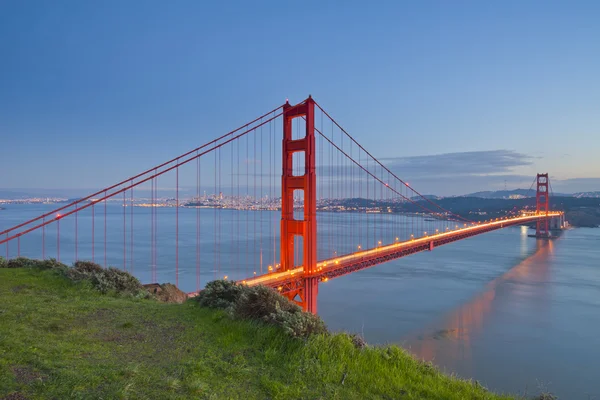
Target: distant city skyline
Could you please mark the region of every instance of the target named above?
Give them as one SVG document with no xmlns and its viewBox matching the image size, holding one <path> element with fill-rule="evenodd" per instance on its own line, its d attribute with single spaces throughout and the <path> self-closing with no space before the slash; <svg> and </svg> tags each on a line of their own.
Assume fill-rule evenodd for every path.
<svg viewBox="0 0 600 400">
<path fill-rule="evenodd" d="M 279 2 L 225 4 L 183 1 L 166 5 L 161 2 L 82 2 L 51 3 L 39 0 L 27 2 L 3 2 L 0 6 L 0 46 L 3 56 L 0 71 L 0 189 L 62 188 L 86 195 L 88 189 L 105 187 L 204 143 L 289 100 L 296 103 L 311 93 L 353 136 L 394 172 L 424 194 L 459 195 L 478 191 L 527 188 L 537 172 L 549 172 L 555 192 L 600 191 L 600 82 L 596 77 L 600 67 L 600 3 L 591 1 L 563 2 L 381 2 L 376 4 L 348 1 L 342 6 L 309 1 L 302 9 Z"/>
</svg>

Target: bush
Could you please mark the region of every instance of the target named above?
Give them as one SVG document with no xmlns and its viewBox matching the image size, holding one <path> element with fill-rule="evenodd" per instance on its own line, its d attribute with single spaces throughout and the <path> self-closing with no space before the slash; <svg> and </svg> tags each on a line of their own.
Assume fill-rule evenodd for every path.
<svg viewBox="0 0 600 400">
<path fill-rule="evenodd" d="M 290 312 L 279 309 L 279 305 L 277 304 L 277 310 L 266 318 L 266 322 L 282 327 L 285 332 L 292 337 L 305 338 L 315 334 L 327 334 L 328 332 L 326 326 L 319 316 L 308 312 L 298 311 L 300 312 Z"/>
<path fill-rule="evenodd" d="M 286 298 L 273 289 L 263 286 L 249 287 L 245 285 L 239 285 L 234 282 L 222 280 L 208 282 L 205 289 L 198 296 L 199 305 L 207 307 L 225 309 L 229 311 L 232 316 L 237 318 L 253 320 L 281 327 L 291 337 L 304 338 L 314 334 L 326 334 L 327 330 L 325 325 L 319 317 L 310 313 L 303 312 L 299 306 Z"/>
<path fill-rule="evenodd" d="M 243 287 L 232 281 L 222 280 L 217 280 L 207 283 L 205 289 L 201 291 L 197 297 L 197 299 L 200 305 L 206 307 L 224 309 L 231 309 L 237 301 L 242 293 Z"/>
<path fill-rule="evenodd" d="M 234 313 L 237 317 L 241 318 L 261 320 L 268 320 L 272 314 L 279 312 L 296 313 L 302 312 L 302 309 L 296 304 L 292 302 L 270 287 L 260 286 L 249 287 L 244 286 L 242 293 L 234 307 Z"/>
<path fill-rule="evenodd" d="M 87 273 L 91 274 L 94 273 L 101 273 L 105 269 L 101 266 L 93 262 L 87 261 L 76 261 L 73 265 L 73 269 L 81 273 Z"/>
<path fill-rule="evenodd" d="M 73 267 L 68 270 L 67 275 L 69 278 L 75 281 L 88 280 L 93 281 L 97 281 L 97 275 L 104 275 L 104 269 L 99 265 L 92 262 L 86 261 L 76 261 L 73 265 Z"/>
<path fill-rule="evenodd" d="M 54 270 L 62 273 L 66 273 L 69 269 L 69 267 L 65 264 L 59 262 L 55 259 L 53 258 L 49 258 L 51 259 L 43 260 L 33 260 L 34 262 L 34 267 L 36 267 L 41 269 L 45 269 Z"/>
<path fill-rule="evenodd" d="M 140 295 L 145 291 L 139 280 L 127 272 L 111 267 L 105 269 L 95 263 L 87 261 L 76 261 L 72 268 L 68 270 L 67 275 L 71 280 L 78 281 L 87 280 L 91 282 L 92 286 L 103 293 L 107 293 L 113 291 L 118 293 L 145 297 Z"/>
<path fill-rule="evenodd" d="M 137 278 L 127 272 L 113 267 L 109 267 L 109 268 L 105 270 L 106 281 L 110 283 L 111 290 L 114 290 L 120 293 L 129 293 L 134 294 L 143 289 L 143 287 Z"/>
<path fill-rule="evenodd" d="M 0 256 L 0 268 L 32 268 L 47 269 L 56 270 L 62 273 L 64 273 L 68 270 L 68 266 L 59 262 L 55 259 L 51 258 L 46 260 L 39 260 L 31 259 L 24 257 L 20 257 L 10 260 L 6 260 Z"/>
<path fill-rule="evenodd" d="M 34 267 L 34 262 L 35 261 L 25 257 L 20 257 L 12 259 L 11 259 L 7 261 L 6 269 L 7 268 L 29 268 Z"/>
</svg>

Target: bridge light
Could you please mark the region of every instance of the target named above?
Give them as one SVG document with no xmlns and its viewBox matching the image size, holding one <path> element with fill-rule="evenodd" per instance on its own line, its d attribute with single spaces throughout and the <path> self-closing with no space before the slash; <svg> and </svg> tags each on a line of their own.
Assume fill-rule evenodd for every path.
<svg viewBox="0 0 600 400">
<path fill-rule="evenodd" d="M 228 277 L 226 274 L 224 277 L 224 280 L 227 280 L 228 278 Z"/>
<path fill-rule="evenodd" d="M 358 250 L 361 250 L 361 246 L 360 243 L 357 247 Z"/>
<path fill-rule="evenodd" d="M 427 236 L 427 232 L 424 232 L 424 236 Z"/>
<path fill-rule="evenodd" d="M 339 262 L 337 259 L 335 262 L 336 265 L 340 263 Z"/>
<path fill-rule="evenodd" d="M 438 231 L 440 230 L 436 229 L 436 233 L 438 233 Z"/>
<path fill-rule="evenodd" d="M 257 274 L 255 270 L 253 274 L 256 275 Z"/>
<path fill-rule="evenodd" d="M 244 281 L 241 283 L 246 284 L 246 280 L 242 280 Z"/>
<path fill-rule="evenodd" d="M 324 277 L 322 281 L 324 282 L 328 282 L 326 281 L 330 280 L 326 277 Z"/>
<path fill-rule="evenodd" d="M 280 286 L 276 289 L 279 291 L 282 291 L 282 286 Z"/>
<path fill-rule="evenodd" d="M 382 243 L 381 239 L 380 241 L 379 239 L 378 244 L 381 245 Z"/>
<path fill-rule="evenodd" d="M 399 238 L 397 237 L 395 238 L 396 242 L 399 241 Z"/>
</svg>

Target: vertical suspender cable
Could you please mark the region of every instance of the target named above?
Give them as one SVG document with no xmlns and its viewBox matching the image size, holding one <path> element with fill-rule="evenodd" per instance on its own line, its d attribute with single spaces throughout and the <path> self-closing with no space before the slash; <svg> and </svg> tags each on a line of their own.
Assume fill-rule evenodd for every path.
<svg viewBox="0 0 600 400">
<path fill-rule="evenodd" d="M 75 261 L 77 261 L 78 257 L 78 213 L 76 210 L 75 214 Z M 77 211 L 78 207 L 78 202 L 75 206 L 75 207 Z"/>
<path fill-rule="evenodd" d="M 60 219 L 57 219 L 57 261 L 60 262 Z M 20 236 L 19 239 L 20 240 Z M 19 242 L 20 245 L 20 241 Z"/>
<path fill-rule="evenodd" d="M 92 204 L 91 208 L 92 216 L 92 262 L 95 262 L 95 212 L 94 199 L 92 199 Z"/>
<path fill-rule="evenodd" d="M 176 258 L 175 262 L 176 268 L 175 279 L 176 277 L 176 287 L 179 287 L 178 283 L 179 281 L 179 166 L 176 169 L 176 249 L 175 253 Z M 179 159 L 176 160 L 177 164 L 179 164 Z"/>
<path fill-rule="evenodd" d="M 106 269 L 107 265 L 107 207 L 106 190 L 104 193 L 105 200 L 104 198 L 104 266 Z"/>
<path fill-rule="evenodd" d="M 198 151 L 196 151 L 196 190 L 196 291 L 200 291 L 200 203 L 200 157 L 198 157 Z"/>
<path fill-rule="evenodd" d="M 46 260 L 45 253 L 45 225 L 42 227 L 42 259 Z M 6 257 L 8 260 L 8 241 L 6 244 Z M 45 217 L 43 219 L 43 223 L 45 224 Z M 7 236 L 8 238 L 8 234 L 7 232 Z"/>
<path fill-rule="evenodd" d="M 127 251 L 126 242 L 126 191 L 123 191 L 123 267 L 125 271 L 127 271 L 126 256 L 126 249 Z"/>
<path fill-rule="evenodd" d="M 134 269 L 134 189 L 132 185 L 130 194 L 131 198 L 130 199 L 130 271 L 133 275 Z M 131 181 L 131 185 L 134 183 Z"/>
</svg>

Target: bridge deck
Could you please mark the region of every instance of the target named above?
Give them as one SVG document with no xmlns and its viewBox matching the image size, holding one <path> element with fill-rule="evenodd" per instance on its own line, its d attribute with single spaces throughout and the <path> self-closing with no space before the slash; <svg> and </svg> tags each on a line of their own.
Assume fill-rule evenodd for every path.
<svg viewBox="0 0 600 400">
<path fill-rule="evenodd" d="M 380 264 L 384 262 L 399 258 L 422 251 L 432 250 L 436 247 L 502 228 L 534 222 L 543 218 L 560 216 L 562 214 L 557 212 L 546 215 L 528 215 L 484 223 L 401 242 L 391 244 L 342 256 L 321 261 L 317 263 L 317 270 L 313 275 L 321 281 L 325 281 Z M 297 291 L 301 288 L 304 275 L 303 266 L 291 270 L 282 272 L 274 272 L 240 281 L 242 283 L 252 286 L 260 284 L 278 289 L 282 293 L 288 293 Z"/>
</svg>

